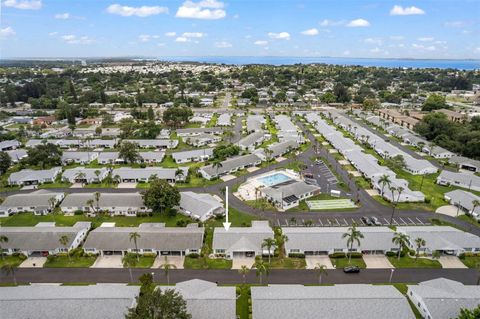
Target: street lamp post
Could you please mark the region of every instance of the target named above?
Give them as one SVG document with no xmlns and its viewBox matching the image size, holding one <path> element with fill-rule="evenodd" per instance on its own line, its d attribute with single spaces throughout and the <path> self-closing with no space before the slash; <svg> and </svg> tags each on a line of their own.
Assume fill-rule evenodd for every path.
<svg viewBox="0 0 480 319">
<path fill-rule="evenodd" d="M 389 283 L 393 282 L 392 281 L 392 279 L 395 269 L 393 268 L 392 267 L 389 279 Z"/>
</svg>

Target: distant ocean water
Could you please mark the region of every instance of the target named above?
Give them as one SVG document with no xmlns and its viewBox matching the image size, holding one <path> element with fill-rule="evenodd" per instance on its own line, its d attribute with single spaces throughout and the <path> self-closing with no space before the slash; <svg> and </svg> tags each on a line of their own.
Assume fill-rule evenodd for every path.
<svg viewBox="0 0 480 319">
<path fill-rule="evenodd" d="M 423 69 L 427 68 L 454 69 L 469 70 L 480 69 L 480 60 L 454 60 L 432 59 L 381 59 L 359 58 L 316 57 L 293 57 L 261 56 L 257 57 L 251 56 L 225 56 L 183 57 L 178 56 L 174 57 L 158 57 L 157 60 L 180 62 L 195 62 L 214 63 L 240 65 L 253 64 L 284 65 L 320 63 L 326 64 L 343 65 L 357 65 L 364 66 L 385 67 L 394 68 L 398 67 Z"/>
</svg>

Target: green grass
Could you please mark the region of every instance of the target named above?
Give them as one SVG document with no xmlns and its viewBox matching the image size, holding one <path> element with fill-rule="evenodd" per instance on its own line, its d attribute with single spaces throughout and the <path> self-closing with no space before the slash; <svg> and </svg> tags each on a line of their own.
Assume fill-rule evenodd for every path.
<svg viewBox="0 0 480 319">
<path fill-rule="evenodd" d="M 236 301 L 236 315 L 241 319 L 249 319 L 250 311 L 250 305 L 251 301 L 250 294 L 250 286 L 248 285 L 241 285 L 236 288 L 238 297 Z"/>
<path fill-rule="evenodd" d="M 103 183 L 90 183 L 92 184 L 87 184 L 82 187 L 84 188 L 117 188 L 117 184 Z"/>
<path fill-rule="evenodd" d="M 69 257 L 61 255 L 63 256 L 49 256 L 46 262 L 43 267 L 46 268 L 87 268 L 93 265 L 93 264 L 98 257 L 94 256 L 89 257 L 73 256 Z"/>
<path fill-rule="evenodd" d="M 156 257 L 154 256 L 141 256 L 143 255 L 139 256 L 139 260 L 135 266 L 131 268 L 151 268 L 153 265 Z"/>
<path fill-rule="evenodd" d="M 258 200 L 254 200 L 244 201 L 244 203 L 251 207 L 262 210 L 276 211 L 277 210 L 275 206 L 264 198 L 259 198 Z"/>
<path fill-rule="evenodd" d="M 363 259 L 364 258 L 351 258 L 351 263 L 349 264 L 348 260 L 348 256 L 343 258 L 330 258 L 331 261 L 333 266 L 338 269 L 341 269 L 347 266 L 357 266 L 360 268 L 365 269 L 366 265 Z"/>
<path fill-rule="evenodd" d="M 162 167 L 167 168 L 178 168 L 179 166 L 174 160 L 172 156 L 170 155 L 166 155 L 163 160 L 161 164 Z"/>
<path fill-rule="evenodd" d="M 251 222 L 255 220 L 261 220 L 261 218 L 241 212 L 236 209 L 230 206 L 229 211 L 229 221 L 233 224 L 230 226 L 235 227 L 249 227 L 251 226 Z M 225 221 L 225 217 L 221 219 L 213 219 L 208 221 L 206 225 L 213 227 L 223 227 L 223 222 Z"/>
<path fill-rule="evenodd" d="M 232 260 L 228 260 L 221 258 L 215 259 L 211 259 L 207 257 L 192 258 L 187 256 L 186 258 L 185 256 L 184 267 L 186 269 L 231 269 L 232 265 Z"/>
<path fill-rule="evenodd" d="M 371 189 L 372 187 L 369 181 L 367 180 L 362 176 L 358 176 L 353 178 L 358 187 L 364 189 Z"/>
<path fill-rule="evenodd" d="M 73 184 L 69 183 L 60 182 L 57 182 L 53 183 L 48 183 L 42 184 L 37 187 L 40 189 L 59 188 L 68 188 Z"/>
<path fill-rule="evenodd" d="M 478 268 L 478 265 L 480 265 L 480 256 L 466 256 L 459 259 L 469 268 Z"/>
<path fill-rule="evenodd" d="M 305 258 L 286 258 L 272 257 L 269 265 L 271 269 L 305 269 L 306 267 L 306 263 Z M 263 257 L 263 261 L 268 264 L 268 257 Z"/>
<path fill-rule="evenodd" d="M 472 216 L 465 215 L 462 215 L 458 216 L 458 219 L 460 219 L 469 223 L 477 227 L 480 227 L 480 223 L 476 220 L 471 217 Z"/>
<path fill-rule="evenodd" d="M 415 259 L 408 256 L 403 256 L 405 257 L 400 257 L 400 259 L 397 258 L 399 257 L 387 257 L 391 264 L 396 268 L 442 268 L 441 264 L 436 260 L 433 260 L 425 258 L 418 258 L 416 261 Z"/>
<path fill-rule="evenodd" d="M 11 264 L 15 266 L 19 266 L 26 258 L 26 257 L 22 255 L 21 257 L 19 256 L 3 256 L 3 258 L 0 257 L 0 267 L 2 267 L 7 264 Z"/>
<path fill-rule="evenodd" d="M 55 221 L 57 226 L 71 226 L 79 221 L 87 221 L 92 222 L 94 228 L 100 226 L 101 223 L 106 222 L 115 222 L 118 227 L 135 227 L 142 223 L 166 223 L 166 226 L 173 227 L 177 226 L 177 222 L 185 221 L 189 222 L 193 222 L 191 219 L 185 216 L 178 214 L 172 217 L 165 214 L 156 213 L 152 216 L 138 217 L 114 216 L 113 217 L 107 216 L 87 217 L 83 215 L 66 216 L 62 215 L 55 215 Z M 6 218 L 0 219 L 1 226 L 34 226 L 40 222 L 53 222 L 54 220 L 51 215 L 43 216 L 36 216 L 31 213 L 20 213 Z"/>
</svg>

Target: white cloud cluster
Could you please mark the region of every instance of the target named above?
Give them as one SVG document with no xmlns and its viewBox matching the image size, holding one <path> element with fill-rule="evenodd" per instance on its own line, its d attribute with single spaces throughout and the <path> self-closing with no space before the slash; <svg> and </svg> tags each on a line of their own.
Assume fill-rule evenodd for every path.
<svg viewBox="0 0 480 319">
<path fill-rule="evenodd" d="M 435 39 L 432 37 L 420 37 L 416 40 L 423 42 L 431 42 Z"/>
<path fill-rule="evenodd" d="M 231 48 L 233 45 L 230 43 L 226 41 L 221 41 L 219 42 L 215 42 L 215 44 L 214 44 L 216 48 Z"/>
<path fill-rule="evenodd" d="M 413 6 L 407 7 L 403 7 L 398 5 L 394 5 L 394 6 L 390 11 L 390 15 L 397 15 L 401 16 L 412 15 L 424 15 L 425 13 L 425 11 L 417 7 Z"/>
<path fill-rule="evenodd" d="M 370 25 L 369 21 L 368 21 L 364 19 L 361 18 L 350 21 L 346 26 L 349 27 L 369 27 Z"/>
<path fill-rule="evenodd" d="M 144 6 L 138 7 L 122 6 L 118 4 L 113 4 L 107 7 L 107 12 L 113 14 L 119 15 L 127 17 L 131 16 L 144 17 L 166 13 L 168 13 L 168 8 L 159 6 Z"/>
<path fill-rule="evenodd" d="M 64 35 L 60 37 L 62 40 L 69 44 L 80 44 L 85 45 L 93 43 L 93 40 L 90 38 L 86 36 L 67 35 Z"/>
<path fill-rule="evenodd" d="M 224 3 L 219 1 L 213 0 L 203 0 L 199 2 L 195 2 L 188 0 L 179 7 L 176 13 L 176 17 L 181 18 L 188 18 L 197 19 L 212 20 L 221 19 L 226 16 L 226 12 L 224 9 Z"/>
<path fill-rule="evenodd" d="M 367 38 L 363 40 L 364 43 L 369 44 L 380 45 L 382 44 L 382 40 L 378 38 Z"/>
<path fill-rule="evenodd" d="M 152 35 L 142 34 L 138 36 L 140 42 L 148 42 L 152 39 L 158 39 L 159 37 L 159 35 Z"/>
<path fill-rule="evenodd" d="M 412 46 L 414 49 L 426 51 L 435 51 L 436 49 L 436 47 L 434 45 L 430 45 L 428 46 L 420 44 L 414 44 L 416 43 L 412 44 Z"/>
<path fill-rule="evenodd" d="M 184 32 L 183 34 L 175 39 L 176 42 L 180 42 L 182 43 L 186 42 L 190 42 L 193 40 L 191 39 L 196 39 L 201 38 L 205 36 L 205 34 L 200 32 Z M 198 43 L 198 39 L 193 42 Z"/>
<path fill-rule="evenodd" d="M 37 10 L 41 8 L 42 6 L 42 1 L 40 0 L 6 0 L 2 2 L 5 7 L 10 7 L 23 10 Z"/>
<path fill-rule="evenodd" d="M 340 26 L 346 24 L 346 22 L 345 20 L 335 21 L 327 19 L 325 19 L 319 22 L 320 26 L 326 27 L 331 26 Z"/>
<path fill-rule="evenodd" d="M 290 40 L 290 34 L 287 32 L 273 33 L 275 32 L 270 32 L 269 31 L 268 36 L 273 39 L 286 40 Z"/>
<path fill-rule="evenodd" d="M 9 25 L 8 27 L 2 28 L 0 30 L 0 38 L 6 38 L 12 36 L 14 36 L 16 33 L 13 28 L 12 29 Z"/>
<path fill-rule="evenodd" d="M 167 32 L 166 31 L 165 36 L 169 37 L 173 37 L 176 36 L 176 32 Z"/>
<path fill-rule="evenodd" d="M 258 40 L 253 43 L 256 45 L 267 45 L 268 43 L 268 41 L 262 40 Z"/>
<path fill-rule="evenodd" d="M 319 33 L 318 29 L 314 28 L 310 28 L 312 29 L 308 29 L 301 32 L 301 34 L 309 36 L 314 36 L 319 34 Z"/>
<path fill-rule="evenodd" d="M 66 20 L 70 18 L 70 14 L 68 13 L 58 13 L 60 14 L 55 14 L 55 19 Z"/>
</svg>

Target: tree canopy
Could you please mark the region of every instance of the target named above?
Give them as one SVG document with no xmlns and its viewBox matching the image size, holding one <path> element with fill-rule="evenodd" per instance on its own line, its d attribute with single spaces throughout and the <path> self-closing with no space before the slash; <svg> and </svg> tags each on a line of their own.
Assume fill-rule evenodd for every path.
<svg viewBox="0 0 480 319">
<path fill-rule="evenodd" d="M 151 209 L 155 212 L 163 212 L 167 209 L 170 209 L 179 204 L 180 200 L 180 194 L 177 188 L 171 185 L 165 181 L 154 178 L 150 184 L 150 188 L 146 190 L 143 194 L 144 203 L 147 207 Z"/>
<path fill-rule="evenodd" d="M 62 164 L 61 158 L 63 153 L 59 146 L 55 145 L 51 143 L 42 143 L 27 150 L 27 157 L 23 161 L 28 164 L 34 166 L 39 166 L 42 168 L 57 166 Z"/>
</svg>

